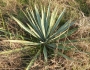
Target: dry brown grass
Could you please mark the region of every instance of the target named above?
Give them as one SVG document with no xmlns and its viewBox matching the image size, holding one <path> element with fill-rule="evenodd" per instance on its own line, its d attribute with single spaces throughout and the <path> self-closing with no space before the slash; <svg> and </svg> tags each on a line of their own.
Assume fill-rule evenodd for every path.
<svg viewBox="0 0 90 70">
<path fill-rule="evenodd" d="M 82 18 L 76 23 L 79 27 L 79 31 L 81 35 L 88 34 L 89 37 L 90 29 L 90 17 L 84 17 Z"/>
<path fill-rule="evenodd" d="M 16 8 L 17 4 L 17 1 L 15 0 L 2 0 L 2 3 L 5 3 L 5 6 L 4 7 L 0 7 L 3 11 L 3 13 L 10 12 L 14 12 L 15 13 L 17 9 L 16 10 L 17 6 Z"/>
<path fill-rule="evenodd" d="M 20 53 L 15 54 L 13 55 L 14 54 L 7 56 L 9 55 L 0 55 L 0 70 L 16 70 L 17 69 L 22 70 L 21 66 L 20 68 L 21 61 L 20 57 Z"/>
<path fill-rule="evenodd" d="M 35 61 L 37 62 L 33 65 L 31 70 L 46 70 L 44 69 L 51 70 L 89 70 L 90 68 L 90 62 L 89 64 L 90 60 L 89 58 L 90 56 L 86 55 L 88 54 L 82 53 L 73 53 L 70 55 L 74 60 L 74 61 L 63 59 L 65 58 L 59 57 L 56 59 L 58 60 L 52 59 L 49 60 L 49 64 L 45 67 L 44 63 L 42 62 L 44 61 L 39 60 L 41 61 Z M 70 51 L 70 53 L 71 53 L 71 52 Z"/>
</svg>

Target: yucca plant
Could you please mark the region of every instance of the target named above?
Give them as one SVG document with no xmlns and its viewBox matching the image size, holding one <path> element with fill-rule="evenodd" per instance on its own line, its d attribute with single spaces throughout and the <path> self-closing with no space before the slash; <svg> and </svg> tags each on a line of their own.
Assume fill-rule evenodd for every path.
<svg viewBox="0 0 90 70">
<path fill-rule="evenodd" d="M 60 22 L 64 14 L 66 9 L 65 8 L 59 16 L 58 17 L 58 13 L 57 6 L 52 12 L 51 14 L 50 9 L 50 4 L 47 9 L 47 11 L 45 8 L 41 8 L 41 10 L 40 12 L 36 6 L 35 4 L 35 9 L 33 10 L 29 9 L 29 8 L 25 10 L 27 11 L 23 12 L 27 19 L 28 19 L 29 23 L 23 23 L 19 20 L 13 16 L 9 16 L 16 21 L 18 25 L 32 36 L 38 41 L 34 42 L 36 41 L 31 41 L 15 40 L 4 40 L 2 41 L 7 41 L 13 43 L 21 43 L 25 45 L 30 45 L 27 47 L 26 47 L 14 50 L 6 51 L 0 53 L 1 54 L 9 54 L 13 52 L 16 52 L 27 49 L 30 49 L 30 46 L 35 46 L 40 46 L 40 48 L 36 54 L 30 62 L 26 69 L 27 70 L 29 70 L 31 66 L 39 55 L 40 55 L 40 53 L 43 55 L 46 62 L 48 61 L 48 56 L 47 52 L 49 52 L 48 49 L 53 50 L 53 52 L 56 48 L 61 50 L 61 49 L 65 50 L 69 49 L 69 48 L 62 45 L 62 44 L 66 42 L 67 45 L 70 42 L 66 41 L 63 40 L 58 42 L 56 41 L 59 40 L 71 35 L 75 30 L 76 29 L 69 30 L 69 27 L 73 25 L 75 23 L 70 21 L 72 20 L 67 21 L 66 23 L 61 26 L 60 27 Z M 58 51 L 58 54 L 68 59 L 70 57 L 68 57 L 62 53 Z"/>
</svg>

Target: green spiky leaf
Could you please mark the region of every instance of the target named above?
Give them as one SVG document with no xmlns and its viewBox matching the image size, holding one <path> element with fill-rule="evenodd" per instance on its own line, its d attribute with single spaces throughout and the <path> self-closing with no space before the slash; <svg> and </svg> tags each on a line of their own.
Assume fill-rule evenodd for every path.
<svg viewBox="0 0 90 70">
<path fill-rule="evenodd" d="M 41 50 L 40 49 L 30 62 L 26 69 L 26 70 L 30 70 L 31 66 L 35 63 L 34 62 L 40 54 Z"/>
<path fill-rule="evenodd" d="M 43 52 L 44 56 L 46 63 L 47 61 L 47 50 L 45 46 L 44 45 Z"/>
</svg>

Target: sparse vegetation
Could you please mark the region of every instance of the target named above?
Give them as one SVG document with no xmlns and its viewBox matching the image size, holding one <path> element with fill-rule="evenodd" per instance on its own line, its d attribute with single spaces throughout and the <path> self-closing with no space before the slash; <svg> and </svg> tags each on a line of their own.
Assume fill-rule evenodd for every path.
<svg viewBox="0 0 90 70">
<path fill-rule="evenodd" d="M 89 0 L 83 1 L 85 0 L 52 0 L 54 1 L 51 0 L 51 2 L 48 0 L 24 0 L 0 0 L 0 44 L 0 69 L 3 70 L 3 69 L 8 70 L 8 69 L 15 70 L 15 69 L 22 70 L 89 70 L 90 68 L 90 24 L 90 14 L 89 12 L 90 4 Z M 48 6 L 50 2 L 50 5 L 51 3 L 50 7 Z M 65 10 L 62 9 L 66 8 L 66 12 Z M 57 7 L 56 8 L 56 9 L 53 8 Z M 70 21 L 67 20 L 71 19 L 70 20 Z M 62 12 L 61 14 L 59 13 Z"/>
</svg>

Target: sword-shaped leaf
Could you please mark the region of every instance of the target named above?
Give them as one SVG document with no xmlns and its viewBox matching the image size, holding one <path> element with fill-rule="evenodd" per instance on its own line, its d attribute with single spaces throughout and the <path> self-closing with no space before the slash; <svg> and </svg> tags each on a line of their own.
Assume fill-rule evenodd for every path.
<svg viewBox="0 0 90 70">
<path fill-rule="evenodd" d="M 50 34 L 52 34 L 55 30 L 59 24 L 66 10 L 65 8 L 63 11 L 59 16 L 55 24 L 52 29 Z"/>
<path fill-rule="evenodd" d="M 71 58 L 67 56 L 60 52 L 56 53 L 59 55 L 60 55 L 66 59 L 71 60 L 73 60 Z"/>
<path fill-rule="evenodd" d="M 46 38 L 45 27 L 45 8 L 43 12 L 43 8 L 42 10 L 42 17 L 41 22 L 42 30 L 44 38 Z"/>
<path fill-rule="evenodd" d="M 49 4 L 47 12 L 46 23 L 45 27 L 46 25 L 46 37 L 48 37 L 48 35 L 47 34 L 50 21 L 50 4 Z"/>
<path fill-rule="evenodd" d="M 34 62 L 40 54 L 41 50 L 39 50 L 30 62 L 26 69 L 24 70 L 30 70 L 32 65 L 33 65 Z"/>
<path fill-rule="evenodd" d="M 46 63 L 47 61 L 47 50 L 45 46 L 44 45 L 43 52 L 44 56 Z"/>
<path fill-rule="evenodd" d="M 38 38 L 38 39 L 42 39 L 40 35 L 28 24 L 27 24 L 29 28 Z"/>
<path fill-rule="evenodd" d="M 30 31 L 30 29 L 26 27 L 23 23 L 13 16 L 10 17 L 12 18 L 17 22 L 20 27 L 24 29 L 24 30 L 32 35 L 37 38 L 37 37 L 34 33 Z"/>
<path fill-rule="evenodd" d="M 30 49 L 30 45 L 29 47 L 20 48 L 12 50 L 5 51 L 1 51 L 0 54 L 1 55 L 14 53 L 22 51 L 25 51 L 26 49 Z"/>
<path fill-rule="evenodd" d="M 61 38 L 59 37 L 66 33 L 67 30 L 63 32 L 51 39 L 49 39 L 49 42 L 54 41 Z"/>
<path fill-rule="evenodd" d="M 35 18 L 32 14 L 31 11 L 29 9 L 27 9 L 27 12 L 29 17 L 28 19 L 29 19 L 30 25 L 33 28 L 36 33 L 38 33 L 38 34 L 40 37 L 44 37 L 42 36 L 40 28 L 38 26 L 36 20 L 34 19 Z M 34 18 L 33 17 L 34 17 Z"/>
<path fill-rule="evenodd" d="M 41 29 L 42 28 L 41 23 L 41 18 L 38 10 L 35 4 L 35 12 L 38 24 L 39 28 Z"/>
<path fill-rule="evenodd" d="M 3 42 L 7 42 L 16 43 L 20 43 L 26 45 L 40 45 L 44 43 L 37 43 L 28 41 L 18 40 L 3 40 Z"/>
<path fill-rule="evenodd" d="M 62 39 L 67 37 L 74 33 L 77 29 L 78 28 L 73 28 L 75 29 L 69 30 L 67 32 L 60 36 L 60 39 Z"/>
<path fill-rule="evenodd" d="M 56 7 L 53 12 L 52 12 L 50 21 L 48 31 L 47 35 L 49 35 L 51 30 L 55 23 L 58 11 L 57 12 L 57 7 Z"/>
<path fill-rule="evenodd" d="M 66 31 L 70 26 L 74 24 L 74 22 L 69 23 L 71 22 L 69 21 L 67 21 L 64 25 L 59 28 L 49 39 L 56 38 L 57 38 L 58 35 L 64 32 L 66 32 Z"/>
<path fill-rule="evenodd" d="M 43 38 L 44 38 L 43 33 L 40 27 L 38 21 L 37 23 L 37 19 L 34 12 L 32 11 L 30 11 L 32 17 L 34 22 L 35 22 L 35 26 L 37 27 L 37 31 L 39 35 Z"/>
</svg>

